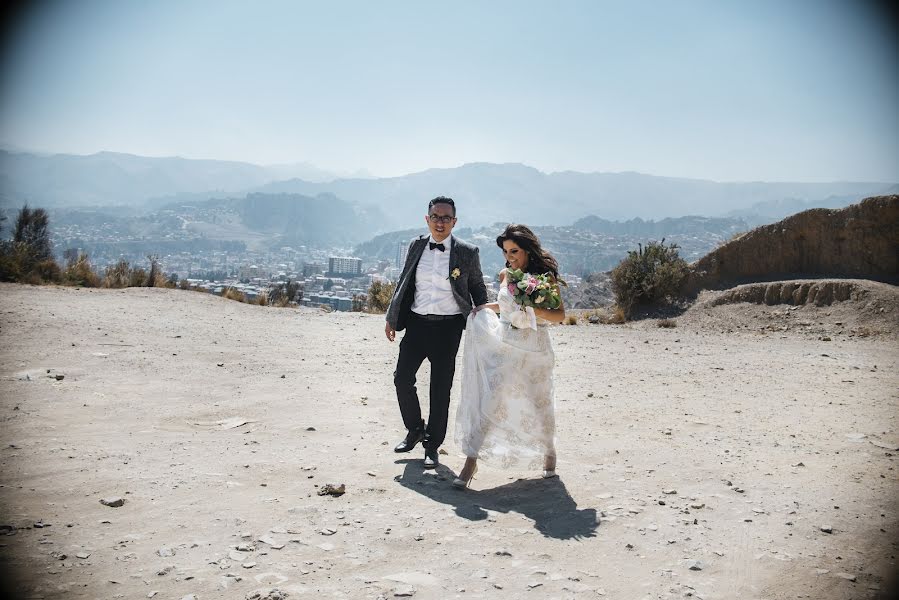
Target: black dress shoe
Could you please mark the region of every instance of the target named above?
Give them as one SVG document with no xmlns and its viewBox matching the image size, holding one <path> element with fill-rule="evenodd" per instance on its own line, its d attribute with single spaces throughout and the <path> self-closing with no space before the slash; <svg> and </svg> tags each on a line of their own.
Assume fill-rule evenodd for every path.
<svg viewBox="0 0 899 600">
<path fill-rule="evenodd" d="M 439 464 L 438 453 L 438 449 L 425 449 L 425 456 L 423 465 L 425 469 L 435 469 Z"/>
<path fill-rule="evenodd" d="M 411 451 L 418 443 L 424 439 L 424 434 L 423 430 L 409 430 L 407 435 L 393 450 L 398 453 L 403 453 Z"/>
</svg>

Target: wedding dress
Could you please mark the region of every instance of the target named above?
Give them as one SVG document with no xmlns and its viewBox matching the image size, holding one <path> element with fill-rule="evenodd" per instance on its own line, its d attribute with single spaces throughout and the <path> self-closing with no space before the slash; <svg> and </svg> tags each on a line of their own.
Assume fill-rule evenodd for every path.
<svg viewBox="0 0 899 600">
<path fill-rule="evenodd" d="M 465 455 L 503 467 L 540 468 L 546 456 L 555 456 L 554 434 L 555 428 L 553 390 L 553 374 L 554 356 L 546 321 L 536 318 L 532 309 L 523 310 L 515 303 L 505 286 L 501 286 L 497 299 L 500 309 L 499 317 L 493 310 L 483 310 L 469 316 L 466 327 L 460 400 L 457 411 L 454 439 Z"/>
</svg>

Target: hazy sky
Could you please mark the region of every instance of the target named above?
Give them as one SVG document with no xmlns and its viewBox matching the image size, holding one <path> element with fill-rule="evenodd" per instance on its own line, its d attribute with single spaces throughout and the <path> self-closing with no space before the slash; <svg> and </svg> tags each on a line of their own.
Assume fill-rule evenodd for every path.
<svg viewBox="0 0 899 600">
<path fill-rule="evenodd" d="M 812 181 L 853 180 L 899 181 L 899 50 L 894 22 L 880 6 L 855 0 L 565 1 L 376 1 L 74 0 L 38 3 L 11 23 L 4 37 L 0 115 L 0 143 L 18 148 L 81 154 L 107 150 L 154 156 L 230 159 L 266 164 L 306 161 L 333 170 L 367 169 L 381 177 L 477 161 L 525 163 L 542 170 L 625 171 L 720 180 Z"/>
</svg>

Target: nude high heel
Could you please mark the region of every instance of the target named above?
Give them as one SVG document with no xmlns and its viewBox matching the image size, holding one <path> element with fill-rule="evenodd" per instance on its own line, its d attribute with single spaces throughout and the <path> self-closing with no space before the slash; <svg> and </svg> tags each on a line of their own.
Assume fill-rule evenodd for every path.
<svg viewBox="0 0 899 600">
<path fill-rule="evenodd" d="M 464 480 L 458 477 L 453 480 L 452 485 L 457 488 L 462 489 L 468 488 L 478 469 L 477 463 L 475 464 L 468 478 Z"/>
</svg>

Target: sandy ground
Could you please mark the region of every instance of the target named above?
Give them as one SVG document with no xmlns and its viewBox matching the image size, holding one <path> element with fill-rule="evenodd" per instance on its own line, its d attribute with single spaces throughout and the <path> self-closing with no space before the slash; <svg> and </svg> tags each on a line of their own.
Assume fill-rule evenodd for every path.
<svg viewBox="0 0 899 600">
<path fill-rule="evenodd" d="M 294 598 L 561 598 L 844 599 L 885 598 L 896 566 L 899 508 L 895 450 L 898 446 L 899 356 L 895 337 L 804 334 L 800 331 L 726 330 L 684 317 L 676 328 L 661 329 L 648 322 L 619 326 L 586 325 L 555 327 L 559 479 L 482 467 L 470 491 L 455 490 L 449 483 L 462 461 L 450 440 L 438 472 L 422 472 L 420 448 L 405 456 L 391 452 L 403 435 L 391 378 L 398 347 L 384 340 L 382 316 L 252 306 L 192 292 L 153 289 L 85 290 L 0 284 L 0 383 L 2 395 L 0 562 L 13 598 L 248 598 L 274 587 Z M 317 495 L 324 483 L 346 484 L 341 497 Z M 114 496 L 126 499 L 118 509 L 99 502 Z"/>
</svg>

